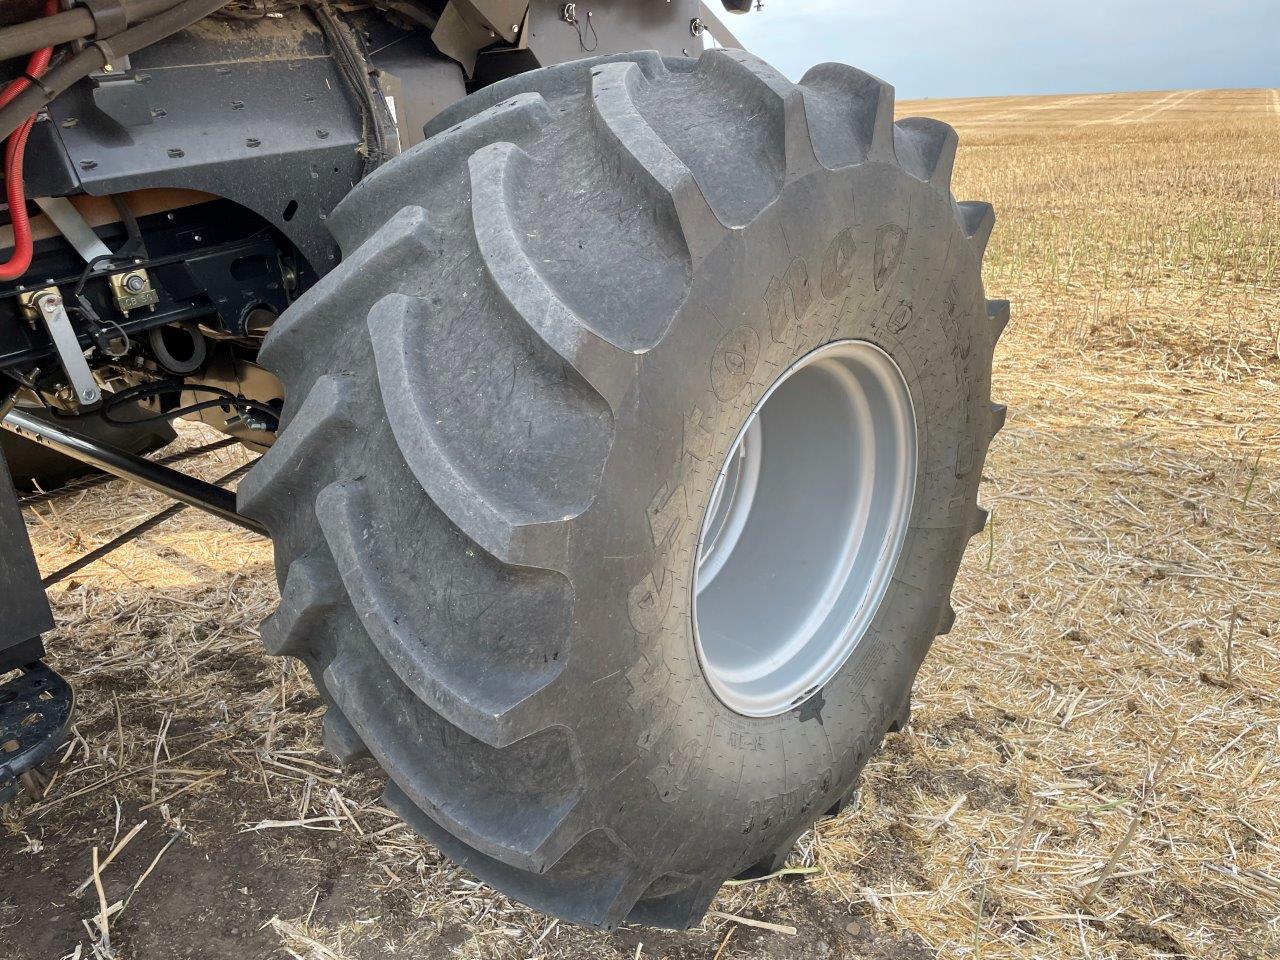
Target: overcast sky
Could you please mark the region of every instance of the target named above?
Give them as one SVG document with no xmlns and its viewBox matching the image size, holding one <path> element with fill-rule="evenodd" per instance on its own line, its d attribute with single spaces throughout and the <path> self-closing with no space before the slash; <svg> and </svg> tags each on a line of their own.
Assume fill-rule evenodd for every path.
<svg viewBox="0 0 1280 960">
<path fill-rule="evenodd" d="M 1280 87 L 1280 0 L 884 0 L 764 0 L 764 11 L 723 18 L 747 47 L 796 80 L 814 63 L 833 60 L 852 64 L 894 84 L 901 98 L 1237 87 Z"/>
</svg>

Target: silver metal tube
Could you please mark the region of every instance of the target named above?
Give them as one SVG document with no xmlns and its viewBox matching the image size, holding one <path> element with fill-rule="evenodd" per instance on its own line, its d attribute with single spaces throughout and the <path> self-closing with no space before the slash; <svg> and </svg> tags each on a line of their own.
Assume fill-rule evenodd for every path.
<svg viewBox="0 0 1280 960">
<path fill-rule="evenodd" d="M 734 49 L 745 49 L 743 45 L 725 23 L 706 3 L 702 2 L 700 6 L 700 17 L 707 32 L 724 47 Z"/>
</svg>

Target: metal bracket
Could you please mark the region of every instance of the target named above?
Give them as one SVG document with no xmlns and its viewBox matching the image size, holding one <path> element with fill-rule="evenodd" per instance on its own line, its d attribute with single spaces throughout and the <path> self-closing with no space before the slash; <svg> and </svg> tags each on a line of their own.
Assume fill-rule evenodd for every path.
<svg viewBox="0 0 1280 960">
<path fill-rule="evenodd" d="M 47 328 L 64 370 L 80 404 L 85 407 L 96 404 L 101 398 L 100 390 L 86 360 L 76 332 L 66 312 L 62 297 L 56 286 L 39 291 L 34 298 L 36 307 Z"/>
<path fill-rule="evenodd" d="M 40 318 L 40 311 L 37 304 L 37 298 L 43 294 L 50 293 L 57 294 L 59 290 L 55 287 L 48 287 L 39 289 L 22 291 L 18 296 L 17 301 L 21 315 L 32 323 L 32 327 L 34 330 L 34 322 Z"/>
<path fill-rule="evenodd" d="M 154 308 L 159 301 L 159 295 L 152 285 L 149 275 L 145 269 L 139 268 L 110 275 L 109 283 L 117 308 L 127 317 L 131 310 L 147 307 Z"/>
<path fill-rule="evenodd" d="M 80 0 L 80 4 L 88 9 L 93 18 L 95 30 L 94 37 L 98 39 L 106 39 L 124 31 L 129 25 L 128 13 L 122 0 Z"/>
<path fill-rule="evenodd" d="M 432 40 L 441 51 L 461 63 L 469 76 L 474 74 L 476 58 L 479 51 L 495 43 L 514 43 L 521 34 L 521 27 L 526 17 L 529 5 L 528 0 L 450 0 L 432 34 Z"/>
<path fill-rule="evenodd" d="M 104 114 L 123 127 L 139 127 L 154 124 L 154 116 L 145 84 L 139 76 L 116 76 L 107 74 L 94 78 L 92 95 L 95 106 Z"/>
</svg>

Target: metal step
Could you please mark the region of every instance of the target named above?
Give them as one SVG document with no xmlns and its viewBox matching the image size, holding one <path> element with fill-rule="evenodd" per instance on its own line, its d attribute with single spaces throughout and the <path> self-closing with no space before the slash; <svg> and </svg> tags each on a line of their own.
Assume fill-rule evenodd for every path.
<svg viewBox="0 0 1280 960">
<path fill-rule="evenodd" d="M 26 666 L 0 686 L 0 804 L 8 802 L 17 794 L 20 778 L 46 760 L 67 740 L 74 701 L 72 690 L 63 678 L 41 661 Z"/>
</svg>

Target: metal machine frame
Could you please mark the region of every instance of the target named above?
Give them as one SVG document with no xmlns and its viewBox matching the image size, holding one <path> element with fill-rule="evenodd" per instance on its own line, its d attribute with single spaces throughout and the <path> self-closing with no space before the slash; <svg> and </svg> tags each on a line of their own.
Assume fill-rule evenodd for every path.
<svg viewBox="0 0 1280 960">
<path fill-rule="evenodd" d="M 46 585 L 122 544 L 184 506 L 192 506 L 265 536 L 261 526 L 236 512 L 234 493 L 78 433 L 74 413 L 112 401 L 100 385 L 106 377 L 132 374 L 110 366 L 112 340 L 152 337 L 175 327 L 196 331 L 219 357 L 195 378 L 161 360 L 151 376 L 172 375 L 176 390 L 239 396 L 221 430 L 260 449 L 270 445 L 280 398 L 278 383 L 253 363 L 254 341 L 291 300 L 336 265 L 342 253 L 324 225 L 328 212 L 378 163 L 422 140 L 422 126 L 440 110 L 479 87 L 533 68 L 590 56 L 650 48 L 669 56 L 697 56 L 708 33 L 725 46 L 741 46 L 702 0 L 614 0 L 604 3 L 552 0 L 369 0 L 339 18 L 326 2 L 287 3 L 264 28 L 212 18 L 87 76 L 50 102 L 30 133 L 26 187 L 45 215 L 34 235 L 40 285 L 11 284 L 0 290 L 0 373 L 16 377 L 44 401 L 34 376 L 57 377 L 69 427 L 0 401 L 0 426 L 109 474 L 172 496 L 177 504 L 46 579 Z M 21 707 L 40 719 L 38 737 L 0 742 L 0 802 L 64 735 L 71 711 L 71 690 L 44 664 L 42 637 L 54 624 L 9 471 L 0 454 L 0 735 L 8 714 Z M 130 11 L 156 0 L 73 3 L 59 29 L 79 29 L 87 48 L 122 31 Z M 0 38 L 0 64 L 44 41 L 26 24 Z M 722 0 L 723 10 L 746 13 L 755 0 Z M 68 310 L 86 319 L 115 315 L 107 327 L 73 322 Z M 142 394 L 165 412 L 161 395 Z M 94 370 L 84 358 L 96 347 Z"/>
</svg>

